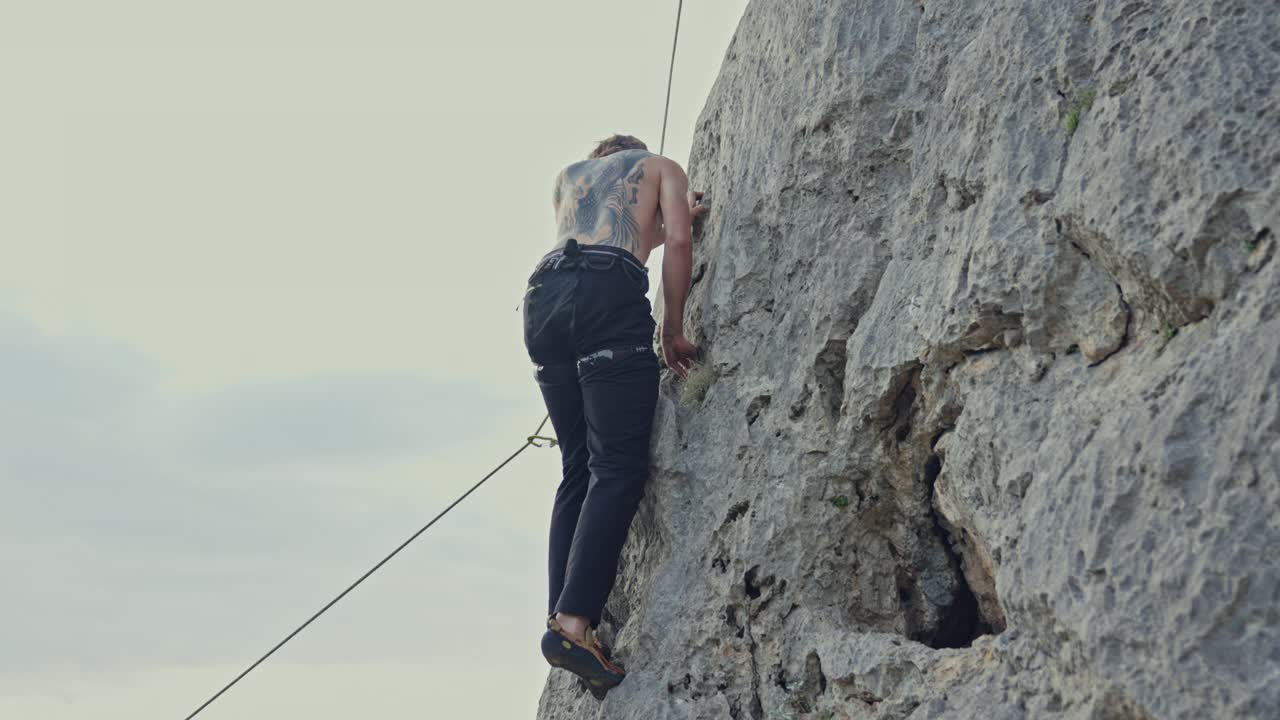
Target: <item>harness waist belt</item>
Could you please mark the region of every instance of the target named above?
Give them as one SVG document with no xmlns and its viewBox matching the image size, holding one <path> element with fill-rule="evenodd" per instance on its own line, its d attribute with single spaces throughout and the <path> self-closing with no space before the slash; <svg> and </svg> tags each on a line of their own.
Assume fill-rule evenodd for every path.
<svg viewBox="0 0 1280 720">
<path fill-rule="evenodd" d="M 623 249 L 610 246 L 580 246 L 570 239 L 570 244 L 565 248 L 554 250 L 544 256 L 537 262 L 536 270 L 548 267 L 559 268 L 565 260 L 574 258 L 580 255 L 611 256 L 629 264 L 636 269 L 647 274 L 647 268 L 636 259 L 634 255 Z"/>
</svg>

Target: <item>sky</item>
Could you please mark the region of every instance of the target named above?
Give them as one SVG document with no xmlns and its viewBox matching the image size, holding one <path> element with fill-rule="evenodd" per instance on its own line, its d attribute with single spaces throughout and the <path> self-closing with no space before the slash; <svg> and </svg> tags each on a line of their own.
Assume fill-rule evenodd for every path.
<svg viewBox="0 0 1280 720">
<path fill-rule="evenodd" d="M 516 312 L 532 262 L 552 245 L 551 180 L 613 131 L 639 135 L 657 149 L 676 4 L 576 0 L 464 3 L 227 0 L 217 3 L 47 1 L 0 8 L 0 377 L 0 717 L 45 720 L 181 718 L 520 445 L 543 415 Z M 533 448 L 199 717 L 213 720 L 532 717 L 547 670 L 537 648 L 545 611 L 546 526 L 559 468 L 558 451 Z M 686 162 L 695 122 L 747 0 L 690 0 L 682 17 L 666 155 Z M 507 679 L 500 693 L 490 685 L 495 668 Z"/>
</svg>

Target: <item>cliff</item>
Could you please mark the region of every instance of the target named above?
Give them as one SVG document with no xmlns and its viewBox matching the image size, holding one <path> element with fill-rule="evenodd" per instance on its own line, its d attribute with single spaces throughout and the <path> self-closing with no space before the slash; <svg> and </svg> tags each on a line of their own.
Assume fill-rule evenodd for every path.
<svg viewBox="0 0 1280 720">
<path fill-rule="evenodd" d="M 755 0 L 746 11 L 697 126 L 690 171 L 694 186 L 708 191 L 712 212 L 695 236 L 695 277 L 687 324 L 707 353 L 703 392 L 667 378 L 655 430 L 654 476 L 631 534 L 602 633 L 613 640 L 631 675 L 600 704 L 563 671 L 551 672 L 537 715 L 544 720 L 939 718 L 1268 718 L 1280 716 L 1280 268 L 1273 257 L 1280 227 L 1280 13 L 1273 1 L 1109 1 Z"/>
</svg>

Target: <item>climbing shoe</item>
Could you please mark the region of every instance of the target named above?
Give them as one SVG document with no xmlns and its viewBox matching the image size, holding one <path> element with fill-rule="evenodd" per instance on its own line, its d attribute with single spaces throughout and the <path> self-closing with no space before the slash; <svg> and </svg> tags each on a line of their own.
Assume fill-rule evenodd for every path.
<svg viewBox="0 0 1280 720">
<path fill-rule="evenodd" d="M 613 660 L 609 648 L 598 640 L 589 626 L 583 638 L 574 637 L 562 628 L 553 615 L 547 621 L 547 630 L 544 634 L 541 645 L 543 654 L 549 664 L 569 671 L 579 676 L 584 686 L 598 699 L 603 699 L 608 690 L 622 682 L 625 676 L 625 669 Z"/>
</svg>

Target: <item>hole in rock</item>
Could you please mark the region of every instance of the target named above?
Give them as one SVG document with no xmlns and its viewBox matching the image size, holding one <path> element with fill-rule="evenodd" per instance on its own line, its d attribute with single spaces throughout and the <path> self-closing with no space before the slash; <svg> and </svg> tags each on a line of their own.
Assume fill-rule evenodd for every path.
<svg viewBox="0 0 1280 720">
<path fill-rule="evenodd" d="M 744 586 L 747 596 L 752 599 L 758 599 L 761 595 L 760 585 L 757 584 L 757 574 L 759 570 L 759 565 L 751 567 L 745 574 L 744 579 Z"/>
<path fill-rule="evenodd" d="M 935 531 L 940 539 L 956 583 L 950 604 L 939 609 L 939 620 L 936 628 L 922 632 L 920 637 L 913 638 L 933 648 L 957 648 L 970 647 L 975 639 L 981 635 L 992 634 L 992 629 L 982 616 L 978 600 L 970 585 L 961 557 L 955 548 L 955 540 L 934 507 L 932 500 L 936 482 L 942 470 L 942 460 L 936 452 L 927 459 L 924 471 L 924 478 L 930 493 L 930 509 Z"/>
</svg>

